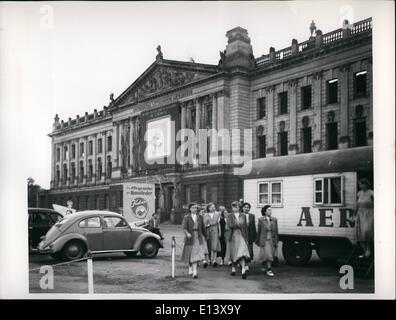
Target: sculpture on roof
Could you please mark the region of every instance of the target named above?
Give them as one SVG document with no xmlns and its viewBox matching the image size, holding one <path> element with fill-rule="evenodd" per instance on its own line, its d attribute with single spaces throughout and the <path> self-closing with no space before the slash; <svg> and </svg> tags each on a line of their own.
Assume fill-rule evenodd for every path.
<svg viewBox="0 0 396 320">
<path fill-rule="evenodd" d="M 156 49 L 158 53 L 156 57 L 156 59 L 163 59 L 163 54 L 161 50 L 161 46 L 159 44 Z"/>
<path fill-rule="evenodd" d="M 310 29 L 309 27 L 311 34 L 311 38 L 314 34 L 314 33 L 316 30 L 317 29 L 315 23 L 313 19 L 310 25 Z"/>
</svg>

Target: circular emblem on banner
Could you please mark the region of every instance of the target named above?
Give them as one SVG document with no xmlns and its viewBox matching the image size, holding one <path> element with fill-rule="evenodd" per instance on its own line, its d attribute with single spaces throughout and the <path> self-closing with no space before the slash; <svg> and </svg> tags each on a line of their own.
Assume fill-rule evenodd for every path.
<svg viewBox="0 0 396 320">
<path fill-rule="evenodd" d="M 135 198 L 131 203 L 131 208 L 133 213 L 136 217 L 140 219 L 144 219 L 147 216 L 148 212 L 148 205 L 147 201 L 143 198 Z"/>
</svg>

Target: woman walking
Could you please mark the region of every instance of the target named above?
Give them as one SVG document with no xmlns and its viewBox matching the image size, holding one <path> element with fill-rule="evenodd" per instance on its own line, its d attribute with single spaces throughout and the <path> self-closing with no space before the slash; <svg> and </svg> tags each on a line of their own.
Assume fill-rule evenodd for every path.
<svg viewBox="0 0 396 320">
<path fill-rule="evenodd" d="M 204 216 L 204 222 L 206 229 L 208 250 L 210 255 L 210 263 L 213 267 L 217 267 L 217 254 L 221 251 L 219 235 L 220 233 L 220 225 L 219 227 L 220 214 L 216 210 L 214 203 L 209 203 L 206 208 L 206 212 Z"/>
<path fill-rule="evenodd" d="M 204 238 L 204 246 L 203 244 L 204 250 L 204 255 L 205 257 L 203 261 L 203 268 L 207 268 L 208 264 L 208 260 L 210 264 L 210 262 L 209 251 L 207 243 L 207 238 L 205 220 L 205 211 L 203 207 L 205 205 L 197 205 L 197 210 L 199 214 L 200 218 L 201 216 L 203 221 L 205 231 Z"/>
<path fill-rule="evenodd" d="M 262 208 L 261 212 L 262 216 L 258 219 L 257 238 L 256 243 L 260 248 L 259 260 L 266 264 L 266 274 L 271 277 L 275 275 L 274 274 L 271 268 L 272 263 L 274 259 L 274 252 L 277 247 L 278 243 L 278 231 L 277 220 L 272 218 L 272 210 L 271 206 L 267 205 Z"/>
<path fill-rule="evenodd" d="M 231 205 L 232 212 L 228 215 L 227 220 L 227 225 L 230 231 L 229 237 L 230 255 L 230 259 L 232 263 L 232 269 L 231 274 L 233 277 L 236 273 L 236 265 L 240 263 L 241 269 L 241 274 L 243 279 L 246 279 L 247 273 L 245 268 L 246 262 L 249 262 L 250 256 L 247 244 L 247 227 L 246 216 L 240 212 L 240 207 L 238 201 L 234 201 Z"/>
<path fill-rule="evenodd" d="M 185 233 L 185 240 L 183 249 L 182 254 L 182 260 L 189 264 L 189 269 L 188 274 L 193 276 L 193 278 L 198 278 L 197 269 L 197 263 L 205 259 L 204 250 L 204 240 L 205 230 L 204 226 L 203 219 L 197 212 L 198 207 L 196 203 L 189 204 L 189 213 L 184 216 L 182 224 L 184 235 Z"/>
<path fill-rule="evenodd" d="M 360 190 L 357 195 L 357 206 L 356 233 L 356 239 L 360 244 L 363 250 L 363 254 L 358 258 L 369 258 L 371 254 L 371 249 L 374 238 L 374 192 L 370 189 L 370 185 L 368 179 L 362 178 L 358 183 Z"/>
<path fill-rule="evenodd" d="M 226 250 L 227 246 L 226 229 L 226 210 L 224 206 L 220 206 L 219 209 L 220 213 L 219 222 L 219 229 L 220 231 L 219 238 L 221 250 L 220 252 L 221 260 L 220 264 L 221 266 L 225 264 Z"/>
</svg>

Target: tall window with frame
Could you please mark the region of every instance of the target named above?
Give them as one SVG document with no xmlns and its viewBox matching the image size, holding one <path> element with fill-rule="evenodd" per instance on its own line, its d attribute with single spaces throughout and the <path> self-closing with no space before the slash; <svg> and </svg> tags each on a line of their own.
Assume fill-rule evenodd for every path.
<svg viewBox="0 0 396 320">
<path fill-rule="evenodd" d="M 94 141 L 90 140 L 88 146 L 89 151 L 88 154 L 91 155 L 93 154 L 93 142 Z"/>
<path fill-rule="evenodd" d="M 64 152 L 64 160 L 66 160 L 66 162 L 69 158 L 69 153 L 68 146 L 64 146 L 64 150 L 63 148 Z"/>
<path fill-rule="evenodd" d="M 286 91 L 278 94 L 278 101 L 279 115 L 287 114 L 288 112 L 288 92 Z"/>
<path fill-rule="evenodd" d="M 281 156 L 288 155 L 288 133 L 287 131 L 283 131 L 278 133 L 278 145 L 279 155 Z"/>
<path fill-rule="evenodd" d="M 112 172 L 112 165 L 111 156 L 108 156 L 107 159 L 107 178 L 111 178 Z"/>
<path fill-rule="evenodd" d="M 256 104 L 257 110 L 257 120 L 265 118 L 266 114 L 266 104 L 265 97 L 261 97 L 257 99 L 257 106 Z"/>
<path fill-rule="evenodd" d="M 76 169 L 74 161 L 71 165 L 71 182 L 74 183 L 76 176 Z"/>
<path fill-rule="evenodd" d="M 107 139 L 107 151 L 110 152 L 112 151 L 112 136 L 108 136 Z"/>
<path fill-rule="evenodd" d="M 98 153 L 102 153 L 103 149 L 102 150 L 103 146 L 102 138 L 99 138 L 97 142 L 98 144 Z"/>
<path fill-rule="evenodd" d="M 343 205 L 344 203 L 343 176 L 337 176 L 333 177 L 329 177 L 315 178 L 314 181 L 314 205 Z"/>
<path fill-rule="evenodd" d="M 362 117 L 360 118 L 354 119 L 354 125 L 353 123 L 354 131 L 354 145 L 357 147 L 362 146 L 366 146 L 367 144 L 366 124 L 366 118 Z"/>
<path fill-rule="evenodd" d="M 79 178 L 80 178 L 80 182 L 82 182 L 84 177 L 84 162 L 82 161 L 80 161 L 79 167 L 80 171 Z"/>
<path fill-rule="evenodd" d="M 99 156 L 98 161 L 97 176 L 99 180 L 101 179 L 102 175 L 102 161 L 100 157 Z"/>
<path fill-rule="evenodd" d="M 338 149 L 338 127 L 337 122 L 331 122 L 326 124 L 326 149 L 329 150 L 334 150 Z"/>
<path fill-rule="evenodd" d="M 85 153 L 84 148 L 84 142 L 81 142 L 80 145 L 80 149 L 79 147 L 80 151 L 79 149 L 80 153 L 79 151 L 80 157 L 84 157 Z"/>
<path fill-rule="evenodd" d="M 57 148 L 56 151 L 56 161 L 60 161 L 60 148 Z"/>
<path fill-rule="evenodd" d="M 367 93 L 367 71 L 363 70 L 365 71 L 361 71 L 354 74 L 354 78 L 353 82 L 354 88 L 354 97 L 357 98 L 366 97 Z"/>
<path fill-rule="evenodd" d="M 312 106 L 312 90 L 311 85 L 309 85 L 301 88 L 301 110 L 310 109 Z"/>
<path fill-rule="evenodd" d="M 266 156 L 266 136 L 264 135 L 262 135 L 257 137 L 258 139 L 258 157 L 261 158 L 265 158 Z"/>
<path fill-rule="evenodd" d="M 71 155 L 72 159 L 75 159 L 76 155 L 76 145 L 74 144 L 72 144 L 71 149 Z"/>
<path fill-rule="evenodd" d="M 259 182 L 258 185 L 258 205 L 261 206 L 268 205 L 281 206 L 283 202 L 282 191 L 283 193 L 282 186 L 282 182 L 280 181 L 269 181 L 267 182 Z"/>
<path fill-rule="evenodd" d="M 302 152 L 304 153 L 308 153 L 312 152 L 312 128 L 310 127 L 305 127 L 301 129 L 302 141 Z"/>
<path fill-rule="evenodd" d="M 334 104 L 338 102 L 338 79 L 333 79 L 328 81 L 327 82 L 327 103 L 330 104 Z"/>
</svg>

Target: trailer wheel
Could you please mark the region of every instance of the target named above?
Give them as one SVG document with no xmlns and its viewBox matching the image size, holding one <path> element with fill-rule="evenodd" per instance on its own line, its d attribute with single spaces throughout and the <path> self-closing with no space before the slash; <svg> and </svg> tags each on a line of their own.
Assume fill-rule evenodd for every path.
<svg viewBox="0 0 396 320">
<path fill-rule="evenodd" d="M 311 245 L 309 242 L 302 240 L 288 240 L 283 242 L 282 251 L 284 257 L 286 261 L 289 265 L 296 266 L 301 266 L 305 265 L 310 261 L 312 254 L 312 250 Z"/>
</svg>

